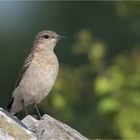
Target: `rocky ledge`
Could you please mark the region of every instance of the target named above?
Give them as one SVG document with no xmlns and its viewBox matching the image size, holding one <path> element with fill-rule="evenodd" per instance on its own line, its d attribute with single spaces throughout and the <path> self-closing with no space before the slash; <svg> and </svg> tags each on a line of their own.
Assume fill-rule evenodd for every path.
<svg viewBox="0 0 140 140">
<path fill-rule="evenodd" d="M 4 109 L 0 108 L 0 140 L 88 140 L 87 138 L 83 136 L 78 132 L 69 126 L 53 118 L 46 114 L 42 117 L 42 120 L 38 120 L 33 117 L 29 115 L 25 117 L 22 121 L 19 121 L 17 118 L 6 111 Z"/>
</svg>

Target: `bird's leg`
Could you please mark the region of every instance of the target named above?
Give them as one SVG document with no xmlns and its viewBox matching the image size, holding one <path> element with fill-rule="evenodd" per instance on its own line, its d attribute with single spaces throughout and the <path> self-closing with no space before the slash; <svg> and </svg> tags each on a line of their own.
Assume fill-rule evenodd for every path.
<svg viewBox="0 0 140 140">
<path fill-rule="evenodd" d="M 39 119 L 41 120 L 42 118 L 38 108 L 36 104 L 34 104 L 34 106 L 35 108 Z"/>
<path fill-rule="evenodd" d="M 22 100 L 22 104 L 24 111 L 24 112 L 27 117 L 28 113 L 26 106 L 25 108 L 24 100 Z"/>
</svg>

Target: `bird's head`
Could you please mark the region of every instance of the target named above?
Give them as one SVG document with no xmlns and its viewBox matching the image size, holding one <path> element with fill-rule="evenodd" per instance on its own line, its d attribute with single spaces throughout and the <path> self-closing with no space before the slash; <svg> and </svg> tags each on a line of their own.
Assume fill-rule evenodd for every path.
<svg viewBox="0 0 140 140">
<path fill-rule="evenodd" d="M 44 30 L 44 31 L 39 32 L 36 37 L 34 41 L 34 46 L 39 47 L 40 47 L 41 50 L 41 48 L 52 49 L 52 51 L 58 41 L 63 38 L 64 38 L 64 37 L 57 34 L 56 32 L 48 30 Z"/>
</svg>

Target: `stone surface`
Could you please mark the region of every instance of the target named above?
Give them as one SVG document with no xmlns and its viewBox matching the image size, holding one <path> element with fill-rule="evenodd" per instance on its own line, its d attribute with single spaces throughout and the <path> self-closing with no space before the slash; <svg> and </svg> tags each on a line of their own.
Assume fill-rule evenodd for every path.
<svg viewBox="0 0 140 140">
<path fill-rule="evenodd" d="M 30 116 L 28 116 L 21 121 L 25 124 L 25 125 L 31 127 L 29 128 L 37 134 L 37 138 L 40 140 L 86 140 L 88 139 L 83 136 L 78 132 L 67 125 L 53 118 L 48 115 L 45 114 L 42 119 L 43 120 L 38 121 L 32 117 Z"/>
<path fill-rule="evenodd" d="M 19 123 L 21 122 L 19 121 L 12 115 L 1 108 L 0 109 L 0 140 L 37 140 L 37 138 L 35 133 L 33 133 L 24 127 L 25 126 L 21 124 L 23 123 Z"/>
<path fill-rule="evenodd" d="M 83 136 L 78 132 L 67 125 L 45 114 L 42 118 L 42 120 L 37 120 L 31 116 L 29 115 L 25 117 L 22 121 L 20 121 L 12 115 L 4 110 L 2 109 L 0 109 L 0 140 L 88 140 L 87 138 Z"/>
</svg>

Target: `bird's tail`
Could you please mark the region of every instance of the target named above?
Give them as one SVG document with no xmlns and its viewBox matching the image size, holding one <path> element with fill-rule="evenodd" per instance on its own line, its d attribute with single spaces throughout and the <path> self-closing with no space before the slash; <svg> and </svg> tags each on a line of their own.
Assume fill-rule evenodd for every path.
<svg viewBox="0 0 140 140">
<path fill-rule="evenodd" d="M 9 103 L 6 109 L 10 112 L 14 99 L 13 97 L 10 103 Z"/>
</svg>

